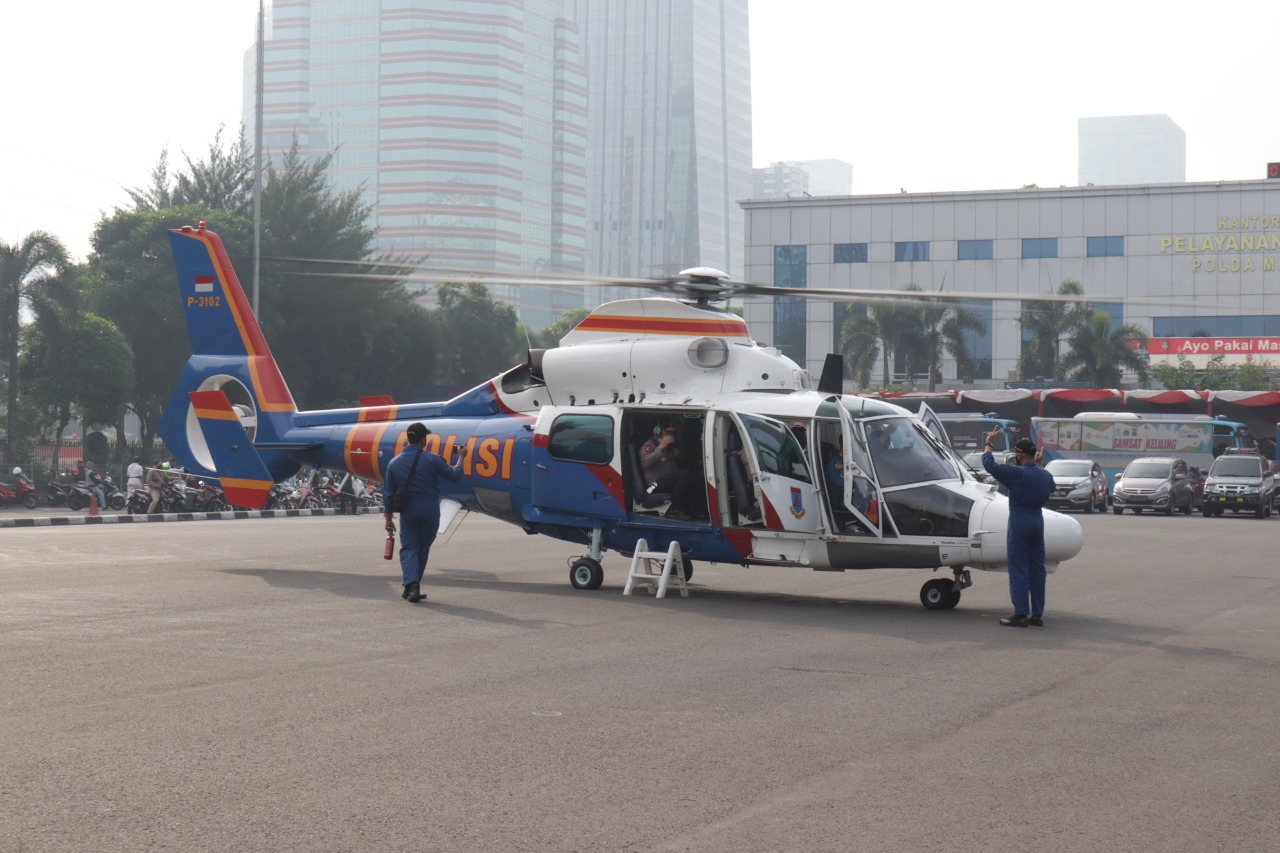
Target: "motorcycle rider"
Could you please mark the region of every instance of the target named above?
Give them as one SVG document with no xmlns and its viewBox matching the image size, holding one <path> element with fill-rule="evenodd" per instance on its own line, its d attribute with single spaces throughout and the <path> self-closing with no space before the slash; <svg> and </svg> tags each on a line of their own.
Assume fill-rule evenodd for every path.
<svg viewBox="0 0 1280 853">
<path fill-rule="evenodd" d="M 161 499 L 162 490 L 168 480 L 162 466 L 162 461 L 158 457 L 147 472 L 146 482 L 152 498 L 146 514 L 153 514 L 157 509 Z"/>
<path fill-rule="evenodd" d="M 96 497 L 98 508 L 106 508 L 105 494 L 102 483 L 102 477 L 94 471 L 92 463 L 83 459 L 77 460 L 78 467 L 73 473 L 76 482 L 82 485 Z"/>
<path fill-rule="evenodd" d="M 20 466 L 15 466 L 12 471 L 16 484 L 20 490 L 24 488 L 34 491 L 34 482 L 25 476 Z"/>
</svg>

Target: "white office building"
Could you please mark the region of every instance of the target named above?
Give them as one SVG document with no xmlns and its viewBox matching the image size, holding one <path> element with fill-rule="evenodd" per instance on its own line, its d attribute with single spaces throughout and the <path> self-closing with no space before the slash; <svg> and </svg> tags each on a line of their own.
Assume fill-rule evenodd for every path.
<svg viewBox="0 0 1280 853">
<path fill-rule="evenodd" d="M 1022 345 L 1021 302 L 981 298 L 982 292 L 1032 296 L 1055 291 L 1064 279 L 1081 282 L 1087 301 L 1110 312 L 1114 323 L 1133 322 L 1153 335 L 1152 358 L 1175 358 L 1174 349 L 1188 338 L 1252 341 L 1266 353 L 1266 338 L 1280 337 L 1280 180 L 1231 182 L 778 199 L 746 201 L 747 279 L 779 286 L 894 291 L 913 283 L 924 290 L 976 295 L 964 304 L 984 320 L 985 332 L 968 340 L 980 367 L 972 377 L 957 377 L 954 361 L 943 366 L 943 387 L 997 387 L 1016 379 Z M 847 306 L 812 300 L 750 300 L 744 311 L 755 339 L 775 345 L 817 375 L 826 353 L 838 351 L 837 328 Z M 874 385 L 888 384 L 882 370 L 873 375 Z M 1280 354 L 1268 360 L 1280 367 Z"/>
</svg>

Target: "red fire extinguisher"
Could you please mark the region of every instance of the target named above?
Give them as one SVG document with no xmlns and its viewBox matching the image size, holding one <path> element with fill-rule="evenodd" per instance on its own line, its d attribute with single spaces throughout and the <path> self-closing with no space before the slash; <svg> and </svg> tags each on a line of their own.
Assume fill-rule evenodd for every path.
<svg viewBox="0 0 1280 853">
<path fill-rule="evenodd" d="M 395 544 L 395 533 L 390 531 L 387 534 L 384 550 L 384 560 L 391 560 L 393 556 Z"/>
</svg>

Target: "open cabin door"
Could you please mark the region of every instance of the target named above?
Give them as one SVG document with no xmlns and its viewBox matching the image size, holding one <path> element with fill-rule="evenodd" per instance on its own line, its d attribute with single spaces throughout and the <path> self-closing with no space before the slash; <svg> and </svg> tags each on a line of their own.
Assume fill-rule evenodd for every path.
<svg viewBox="0 0 1280 853">
<path fill-rule="evenodd" d="M 836 405 L 841 420 L 842 446 L 842 499 L 843 507 L 837 508 L 837 519 L 841 510 L 852 515 L 865 530 L 876 537 L 883 537 L 885 528 L 884 503 L 874 476 L 867 447 L 861 430 L 851 414 L 841 405 Z"/>
<path fill-rule="evenodd" d="M 814 471 L 795 437 L 781 421 L 759 415 L 718 410 L 714 429 L 713 446 L 718 509 L 722 526 L 811 533 L 817 533 L 825 527 Z"/>
<path fill-rule="evenodd" d="M 916 416 L 924 423 L 928 431 L 932 434 L 946 447 L 952 446 L 949 436 L 942 421 L 927 403 L 922 402 Z"/>
</svg>

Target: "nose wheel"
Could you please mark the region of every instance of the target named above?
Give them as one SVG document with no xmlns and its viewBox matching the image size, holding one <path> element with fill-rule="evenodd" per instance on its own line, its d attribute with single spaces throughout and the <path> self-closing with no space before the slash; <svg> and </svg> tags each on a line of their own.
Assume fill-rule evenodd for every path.
<svg viewBox="0 0 1280 853">
<path fill-rule="evenodd" d="M 922 587 L 920 595 L 922 604 L 926 609 L 937 610 L 951 610 L 959 603 L 962 590 L 972 585 L 970 572 L 966 569 L 954 569 L 955 579 L 935 578 L 925 583 Z"/>
</svg>

